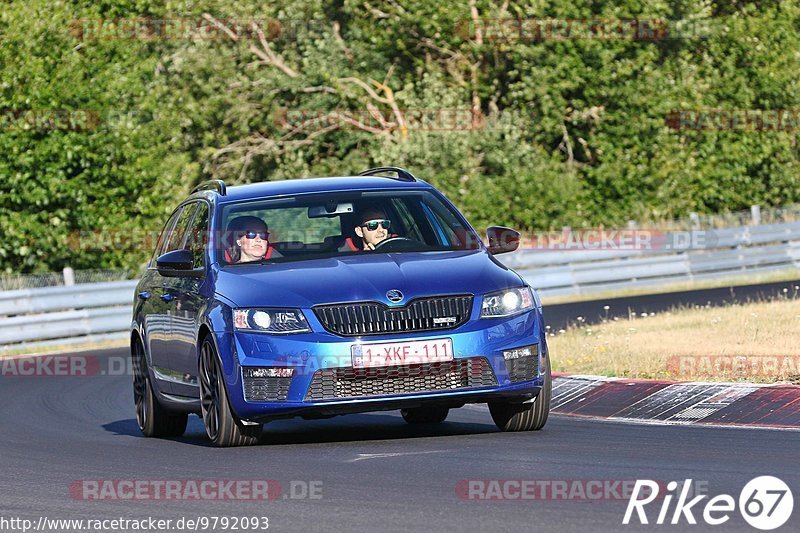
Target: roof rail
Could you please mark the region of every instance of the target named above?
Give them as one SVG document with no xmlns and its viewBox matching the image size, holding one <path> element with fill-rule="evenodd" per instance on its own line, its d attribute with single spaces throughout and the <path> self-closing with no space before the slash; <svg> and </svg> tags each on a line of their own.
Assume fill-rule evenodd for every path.
<svg viewBox="0 0 800 533">
<path fill-rule="evenodd" d="M 362 172 L 357 175 L 362 176 L 379 176 L 409 182 L 413 182 L 417 181 L 414 175 L 402 168 L 398 167 L 380 167 L 374 168 Z M 386 173 L 394 173 L 398 176 L 387 176 Z"/>
<path fill-rule="evenodd" d="M 202 191 L 208 190 L 212 190 L 218 192 L 222 196 L 226 196 L 226 186 L 223 180 L 216 179 L 204 182 L 200 184 L 193 189 L 191 194 Z"/>
</svg>

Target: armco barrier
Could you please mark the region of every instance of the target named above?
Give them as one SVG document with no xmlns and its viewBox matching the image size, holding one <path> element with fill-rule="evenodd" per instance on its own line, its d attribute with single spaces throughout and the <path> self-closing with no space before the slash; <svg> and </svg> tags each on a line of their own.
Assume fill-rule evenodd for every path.
<svg viewBox="0 0 800 533">
<path fill-rule="evenodd" d="M 663 246 L 652 250 L 522 250 L 499 257 L 501 261 L 514 268 L 544 297 L 584 294 L 641 287 L 653 287 L 676 281 L 728 277 L 739 274 L 765 273 L 795 268 L 800 272 L 800 222 L 721 229 L 709 233 L 709 249 L 676 251 Z M 0 292 L 0 352 L 20 346 L 73 342 L 78 338 L 95 339 L 126 338 L 130 321 L 136 280 Z M 181 324 L 180 317 L 173 317 L 174 323 Z M 667 239 L 675 238 L 678 234 L 666 234 Z"/>
<path fill-rule="evenodd" d="M 125 337 L 130 323 L 136 281 L 117 281 L 100 283 L 80 284 L 71 286 L 16 290 L 0 292 L 0 352 L 20 346 L 67 343 L 79 338 L 94 340 L 108 340 Z"/>
<path fill-rule="evenodd" d="M 32 341 L 48 340 L 81 336 L 93 334 L 119 332 L 129 326 L 133 309 L 129 306 L 80 309 L 43 314 L 23 315 L 3 319 L 0 328 L 0 345 Z"/>
<path fill-rule="evenodd" d="M 578 249 L 569 250 L 525 249 L 503 256 L 503 262 L 514 268 L 563 265 L 615 259 L 626 259 L 686 253 L 709 254 L 716 250 L 720 250 L 755 246 L 772 243 L 785 244 L 800 240 L 800 222 L 794 222 L 759 226 L 730 228 L 698 232 L 703 234 L 703 243 L 697 251 L 688 250 L 684 252 L 685 242 L 693 236 L 685 232 L 666 233 L 660 246 L 649 249 Z"/>
<path fill-rule="evenodd" d="M 523 249 L 502 258 L 503 262 L 514 268 L 544 297 L 597 293 L 625 288 L 653 287 L 671 282 L 728 277 L 745 274 L 760 274 L 797 268 L 800 275 L 800 222 L 775 224 L 705 231 L 705 237 L 710 249 L 689 249 L 676 252 L 665 247 L 655 249 L 551 250 Z"/>
<path fill-rule="evenodd" d="M 65 287 L 52 287 L 33 289 L 25 289 L 0 292 L 0 316 L 58 311 L 73 308 L 77 309 L 118 305 L 125 303 L 131 304 L 133 300 L 133 291 L 136 285 L 137 281 L 117 281 L 100 283 L 82 284 Z"/>
</svg>

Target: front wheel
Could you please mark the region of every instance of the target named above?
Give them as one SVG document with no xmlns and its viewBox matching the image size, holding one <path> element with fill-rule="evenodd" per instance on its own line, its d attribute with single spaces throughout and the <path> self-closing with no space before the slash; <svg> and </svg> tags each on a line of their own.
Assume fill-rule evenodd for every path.
<svg viewBox="0 0 800 533">
<path fill-rule="evenodd" d="M 230 407 L 229 400 L 215 346 L 210 338 L 206 338 L 202 344 L 199 365 L 201 403 L 202 415 L 207 434 L 215 446 L 222 447 L 245 446 L 257 444 L 260 438 L 262 430 L 262 425 L 244 425 L 235 416 Z"/>
<path fill-rule="evenodd" d="M 183 435 L 186 429 L 188 421 L 188 414 L 172 414 L 165 410 L 158 401 L 150 379 L 144 348 L 140 340 L 136 339 L 133 343 L 131 352 L 133 373 L 133 388 L 137 422 L 139 428 L 145 437 L 178 437 Z"/>
<path fill-rule="evenodd" d="M 524 403 L 494 402 L 489 403 L 490 413 L 497 427 L 503 431 L 534 431 L 542 429 L 546 423 L 549 414 L 552 391 L 552 380 L 548 356 L 541 359 L 545 367 L 543 387 L 537 397 L 530 401 Z"/>
</svg>

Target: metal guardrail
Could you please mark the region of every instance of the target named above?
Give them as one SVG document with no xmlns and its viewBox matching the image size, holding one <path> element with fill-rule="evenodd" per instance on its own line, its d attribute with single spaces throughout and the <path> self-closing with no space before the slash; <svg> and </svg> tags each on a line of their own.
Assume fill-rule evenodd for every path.
<svg viewBox="0 0 800 533">
<path fill-rule="evenodd" d="M 133 300 L 133 291 L 138 281 L 132 281 L 124 281 L 82 284 L 64 287 L 52 287 L 33 289 L 24 289 L 0 292 L 0 316 L 39 313 L 69 309 L 80 309 L 100 307 L 114 305 L 131 304 Z"/>
<path fill-rule="evenodd" d="M 749 226 L 716 230 L 699 230 L 692 232 L 668 232 L 661 234 L 659 245 L 648 249 L 573 249 L 569 250 L 547 249 L 523 249 L 503 257 L 503 262 L 514 268 L 561 265 L 613 259 L 624 259 L 660 255 L 674 255 L 682 252 L 711 254 L 720 249 L 737 248 L 770 243 L 787 243 L 800 240 L 800 222 L 755 226 Z M 699 234 L 704 242 L 693 250 L 686 243 L 687 239 L 696 239 Z"/>
<path fill-rule="evenodd" d="M 661 285 L 671 282 L 773 272 L 792 268 L 800 270 L 800 222 L 706 230 L 707 249 L 675 249 L 678 233 L 665 233 L 658 249 L 550 250 L 523 249 L 500 257 L 504 263 L 514 268 L 544 297 L 580 294 Z M 0 292 L 0 352 L 21 346 L 73 343 L 76 339 L 113 338 L 125 339 L 130 323 L 135 280 Z"/>
<path fill-rule="evenodd" d="M 68 286 L 13 290 L 0 292 L 0 352 L 21 346 L 69 343 L 74 339 L 87 338 L 94 340 L 106 340 L 124 337 L 130 323 L 133 294 L 137 280 L 80 284 Z"/>
<path fill-rule="evenodd" d="M 670 245 L 670 236 L 674 237 L 680 233 L 668 234 L 662 245 L 655 249 L 567 250 L 521 250 L 511 255 L 505 263 L 514 268 L 544 297 L 576 295 L 610 291 L 622 288 L 634 288 L 663 285 L 672 282 L 768 273 L 796 268 L 800 275 L 800 222 L 786 223 L 703 231 L 708 248 L 700 249 L 685 248 L 676 252 Z"/>
<path fill-rule="evenodd" d="M 22 315 L 3 319 L 0 328 L 0 345 L 67 338 L 104 333 L 115 333 L 129 328 L 131 317 L 131 305 L 123 307 L 109 307 L 80 309 L 44 314 Z"/>
</svg>

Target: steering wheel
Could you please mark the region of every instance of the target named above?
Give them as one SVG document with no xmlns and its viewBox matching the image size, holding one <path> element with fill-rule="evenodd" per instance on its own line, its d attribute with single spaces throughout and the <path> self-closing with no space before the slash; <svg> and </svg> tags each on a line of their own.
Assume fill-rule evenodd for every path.
<svg viewBox="0 0 800 533">
<path fill-rule="evenodd" d="M 399 251 L 405 249 L 419 248 L 420 242 L 414 239 L 403 237 L 390 237 L 378 243 L 375 247 L 375 251 Z"/>
</svg>

